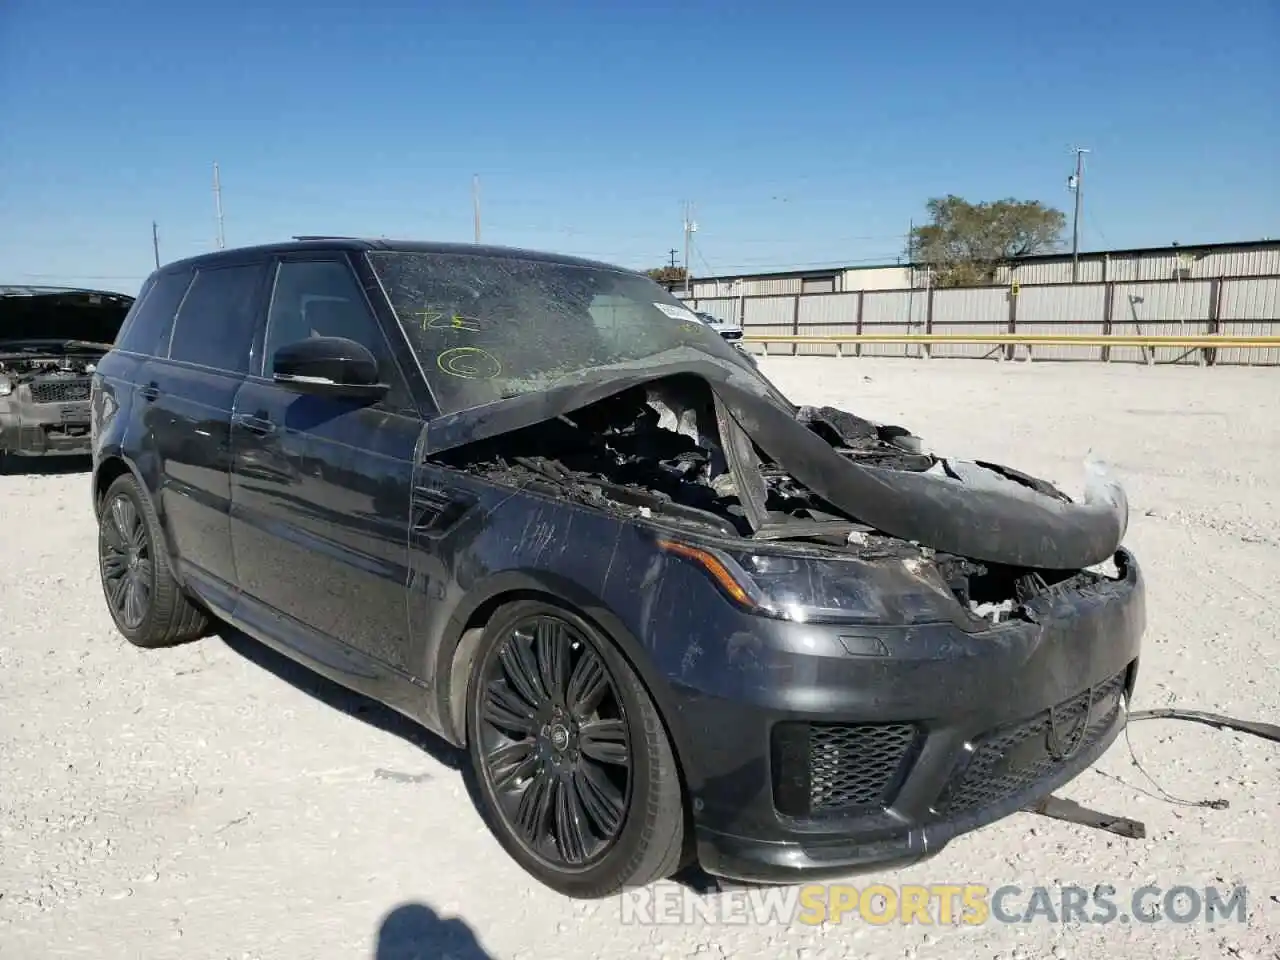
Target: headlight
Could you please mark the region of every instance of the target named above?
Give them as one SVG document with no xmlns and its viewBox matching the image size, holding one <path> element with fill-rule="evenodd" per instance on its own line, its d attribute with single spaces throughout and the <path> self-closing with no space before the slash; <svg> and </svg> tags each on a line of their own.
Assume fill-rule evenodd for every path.
<svg viewBox="0 0 1280 960">
<path fill-rule="evenodd" d="M 3 374 L 0 374 L 0 396 L 9 396 L 13 391 L 13 385 L 11 380 Z"/>
<path fill-rule="evenodd" d="M 962 607 L 932 563 L 921 560 L 884 559 L 871 562 L 855 559 L 823 559 L 755 553 L 728 553 L 660 539 L 659 546 L 667 552 L 678 555 L 700 566 L 736 604 L 757 614 L 801 622 L 829 622 L 883 624 L 905 624 L 952 621 L 964 615 Z"/>
</svg>

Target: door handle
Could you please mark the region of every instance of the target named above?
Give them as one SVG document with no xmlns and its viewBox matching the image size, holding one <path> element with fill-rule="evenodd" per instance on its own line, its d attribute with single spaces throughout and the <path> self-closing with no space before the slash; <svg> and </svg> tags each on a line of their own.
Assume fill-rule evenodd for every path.
<svg viewBox="0 0 1280 960">
<path fill-rule="evenodd" d="M 240 414 L 232 418 L 235 424 L 253 433 L 260 435 L 265 435 L 275 431 L 275 424 L 265 418 L 256 415 Z"/>
<path fill-rule="evenodd" d="M 151 402 L 155 400 L 159 397 L 160 393 L 158 386 L 155 381 L 140 389 L 140 394 L 144 400 Z"/>
</svg>

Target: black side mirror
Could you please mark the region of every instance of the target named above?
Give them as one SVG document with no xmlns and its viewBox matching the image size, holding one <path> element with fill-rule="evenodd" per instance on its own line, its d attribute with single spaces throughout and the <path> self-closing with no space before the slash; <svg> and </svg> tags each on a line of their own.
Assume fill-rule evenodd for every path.
<svg viewBox="0 0 1280 960">
<path fill-rule="evenodd" d="M 389 385 L 378 380 L 378 361 L 366 347 L 350 339 L 333 337 L 313 337 L 282 346 L 275 353 L 273 359 L 273 382 L 297 392 L 365 400 L 378 400 L 389 391 Z"/>
</svg>

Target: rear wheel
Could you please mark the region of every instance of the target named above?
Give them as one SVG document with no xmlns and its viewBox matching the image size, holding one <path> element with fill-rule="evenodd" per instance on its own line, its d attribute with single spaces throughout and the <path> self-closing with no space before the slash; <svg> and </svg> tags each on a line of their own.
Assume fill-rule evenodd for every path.
<svg viewBox="0 0 1280 960">
<path fill-rule="evenodd" d="M 520 601 L 499 610 L 485 630 L 468 690 L 468 745 L 485 814 L 501 845 L 521 866 L 549 887 L 572 898 L 599 898 L 670 876 L 679 868 L 684 850 L 684 807 L 677 763 L 657 709 L 632 668 L 608 638 L 580 617 L 544 602 Z"/>
<path fill-rule="evenodd" d="M 118 630 L 134 645 L 147 648 L 166 646 L 197 639 L 207 631 L 209 623 L 205 614 L 188 599 L 173 576 L 158 519 L 153 507 L 132 474 L 123 474 L 112 483 L 104 496 L 99 525 L 98 546 L 101 580 L 107 605 Z"/>
</svg>

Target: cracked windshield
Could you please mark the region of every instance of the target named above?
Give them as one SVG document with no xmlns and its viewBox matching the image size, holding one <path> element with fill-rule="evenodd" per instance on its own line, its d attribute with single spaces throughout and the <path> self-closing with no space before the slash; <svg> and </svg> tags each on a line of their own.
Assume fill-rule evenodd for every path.
<svg viewBox="0 0 1280 960">
<path fill-rule="evenodd" d="M 492 401 L 538 391 L 605 366 L 650 361 L 670 361 L 708 356 L 737 363 L 730 346 L 660 287 L 646 278 L 611 269 L 513 258 L 482 260 L 470 255 L 375 252 L 368 256 L 421 362 L 441 410 L 450 413 Z"/>
</svg>

